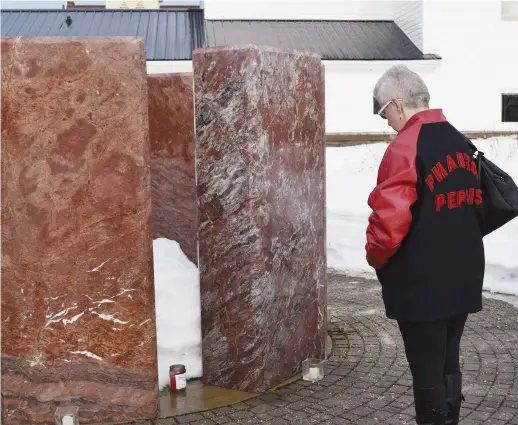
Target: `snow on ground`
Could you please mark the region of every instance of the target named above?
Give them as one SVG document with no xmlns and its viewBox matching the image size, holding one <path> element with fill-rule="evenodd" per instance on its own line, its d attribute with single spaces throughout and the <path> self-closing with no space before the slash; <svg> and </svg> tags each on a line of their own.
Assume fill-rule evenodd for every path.
<svg viewBox="0 0 518 425">
<path fill-rule="evenodd" d="M 351 275 L 366 276 L 374 276 L 373 270 L 369 267 L 365 259 L 366 228 L 370 209 L 367 204 L 368 195 L 376 184 L 377 170 L 388 143 L 376 143 L 345 147 L 326 148 L 327 245 L 328 267 Z M 502 294 L 518 295 L 518 218 L 485 237 L 486 261 L 485 290 Z M 492 161 L 518 181 L 518 139 L 511 137 L 496 137 L 494 138 L 473 140 L 474 144 Z"/>
<path fill-rule="evenodd" d="M 374 273 L 365 260 L 365 248 L 366 240 L 365 233 L 370 209 L 367 203 L 368 195 L 375 186 L 377 177 L 377 170 L 388 143 L 377 143 L 346 147 L 326 147 L 326 200 L 327 208 L 326 212 L 327 230 L 327 262 L 328 268 L 346 272 L 352 275 L 358 276 L 375 277 Z"/>
<path fill-rule="evenodd" d="M 187 379 L 202 377 L 201 330 L 201 319 L 199 275 L 197 267 L 187 259 L 177 242 L 163 238 L 153 240 L 155 291 L 155 297 L 157 336 L 159 388 L 162 389 L 169 384 L 169 366 L 176 364 L 184 364 L 186 368 Z"/>
<path fill-rule="evenodd" d="M 485 289 L 494 293 L 518 295 L 518 218 L 512 221 L 485 238 L 486 262 Z M 518 183 L 518 142 L 516 138 L 508 137 L 474 141 L 475 145 L 492 161 L 511 176 Z"/>
</svg>

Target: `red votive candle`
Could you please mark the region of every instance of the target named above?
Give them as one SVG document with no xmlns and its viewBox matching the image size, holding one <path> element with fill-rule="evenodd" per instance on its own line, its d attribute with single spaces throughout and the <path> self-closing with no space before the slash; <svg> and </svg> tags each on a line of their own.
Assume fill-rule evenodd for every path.
<svg viewBox="0 0 518 425">
<path fill-rule="evenodd" d="M 170 380 L 170 387 L 171 391 L 182 391 L 186 389 L 187 380 L 186 377 L 186 369 L 184 365 L 178 364 L 170 366 L 169 370 Z"/>
</svg>

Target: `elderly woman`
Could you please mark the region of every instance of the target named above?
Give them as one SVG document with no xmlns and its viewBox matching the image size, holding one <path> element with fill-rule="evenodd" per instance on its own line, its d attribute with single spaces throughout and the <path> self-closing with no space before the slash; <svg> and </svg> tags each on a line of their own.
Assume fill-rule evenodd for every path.
<svg viewBox="0 0 518 425">
<path fill-rule="evenodd" d="M 381 286 L 387 317 L 397 321 L 405 346 L 406 356 L 412 373 L 417 424 L 458 424 L 460 407 L 463 400 L 459 359 L 459 346 L 468 314 L 482 310 L 482 288 L 485 264 L 483 238 L 482 194 L 475 165 L 467 139 L 447 121 L 441 109 L 429 109 L 429 92 L 422 78 L 404 66 L 394 66 L 379 79 L 374 89 L 374 97 L 381 106 L 379 113 L 398 134 L 388 147 L 379 168 L 377 185 L 367 200 L 372 210 L 367 231 L 367 260 L 376 271 Z"/>
</svg>

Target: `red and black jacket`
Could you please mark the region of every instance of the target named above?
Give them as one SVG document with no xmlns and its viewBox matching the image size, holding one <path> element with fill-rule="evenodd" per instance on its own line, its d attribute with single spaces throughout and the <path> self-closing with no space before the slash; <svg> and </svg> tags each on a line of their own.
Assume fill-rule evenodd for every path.
<svg viewBox="0 0 518 425">
<path fill-rule="evenodd" d="M 396 320 L 423 321 L 445 318 L 455 314 L 476 312 L 482 309 L 482 288 L 485 264 L 483 240 L 482 194 L 479 183 L 476 165 L 466 138 L 446 121 L 441 109 L 432 109 L 415 114 L 388 147 L 379 168 L 377 186 L 370 195 L 368 202 L 372 210 L 367 231 L 367 261 L 376 271 L 382 287 L 387 316 Z"/>
</svg>

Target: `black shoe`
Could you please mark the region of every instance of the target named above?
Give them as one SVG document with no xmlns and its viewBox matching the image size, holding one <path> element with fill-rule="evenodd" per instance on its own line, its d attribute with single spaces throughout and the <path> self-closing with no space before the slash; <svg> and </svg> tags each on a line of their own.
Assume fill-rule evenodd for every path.
<svg viewBox="0 0 518 425">
<path fill-rule="evenodd" d="M 462 393 L 462 374 L 450 374 L 444 376 L 444 380 L 446 395 L 447 411 L 445 425 L 458 425 L 461 405 L 464 400 L 464 397 Z"/>
<path fill-rule="evenodd" d="M 439 385 L 435 387 L 427 389 L 422 389 L 414 388 L 414 393 L 416 416 L 416 423 L 419 425 L 444 425 L 446 416 L 446 398 L 444 385 Z"/>
</svg>

